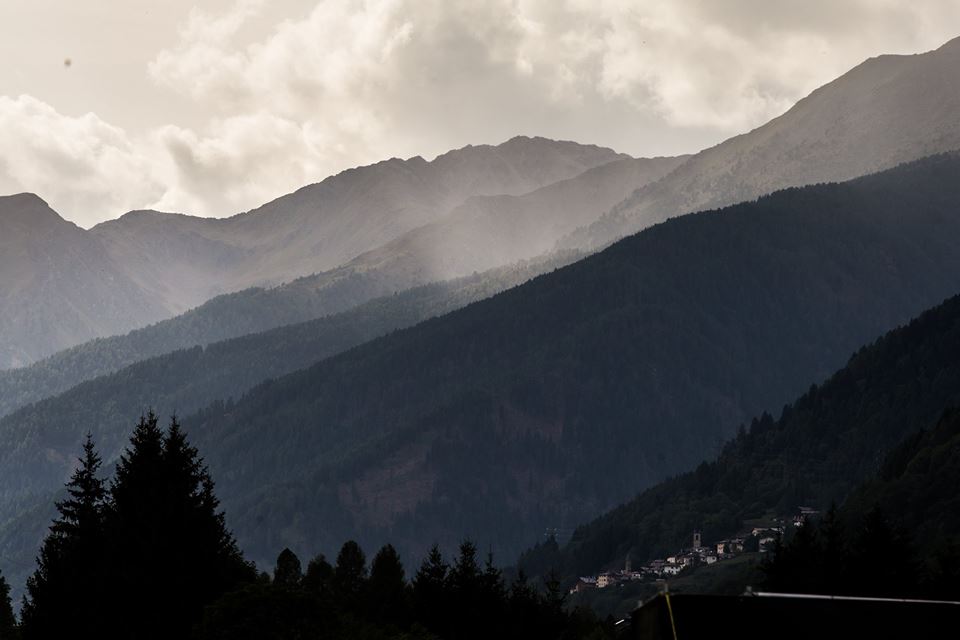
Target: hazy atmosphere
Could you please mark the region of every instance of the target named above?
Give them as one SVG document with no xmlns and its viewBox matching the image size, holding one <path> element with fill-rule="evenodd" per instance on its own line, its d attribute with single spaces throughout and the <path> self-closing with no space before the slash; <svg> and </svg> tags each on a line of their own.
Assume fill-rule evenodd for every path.
<svg viewBox="0 0 960 640">
<path fill-rule="evenodd" d="M 0 483 L 0 640 L 295 640 L 678 640 L 774 637 L 783 640 L 946 638 L 960 627 L 960 12 L 960 0 L 490 0 L 130 0 L 0 1 Z"/>
<path fill-rule="evenodd" d="M 886 53 L 915 53 L 935 48 L 953 36 L 960 17 L 960 4 L 952 0 L 771 1 L 499 0 L 488 2 L 436 0 L 252 0 L 195 2 L 12 0 L 0 4 L 0 56 L 7 62 L 0 67 L 0 193 L 38 192 L 64 217 L 86 227 L 133 209 L 150 208 L 209 216 L 232 215 L 343 169 L 392 157 L 431 156 L 468 144 L 497 144 L 518 133 L 599 144 L 638 157 L 695 152 L 778 115 L 807 93 L 868 57 Z"/>
</svg>

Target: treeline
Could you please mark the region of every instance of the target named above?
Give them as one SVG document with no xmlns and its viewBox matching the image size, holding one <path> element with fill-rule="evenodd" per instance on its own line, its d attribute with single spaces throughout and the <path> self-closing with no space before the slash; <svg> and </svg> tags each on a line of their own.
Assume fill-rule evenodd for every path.
<svg viewBox="0 0 960 640">
<path fill-rule="evenodd" d="M 368 567 L 364 552 L 356 542 L 346 542 L 332 565 L 320 554 L 302 571 L 299 559 L 286 548 L 278 557 L 272 579 L 247 562 L 226 527 L 208 470 L 175 418 L 162 430 L 153 412 L 140 419 L 110 481 L 100 477 L 101 460 L 88 434 L 78 466 L 66 486 L 66 498 L 56 504 L 58 513 L 40 550 L 35 573 L 28 579 L 19 626 L 14 618 L 7 581 L 0 575 L 0 638 L 44 639 L 69 637 L 118 639 L 217 638 L 486 638 L 519 634 L 534 638 L 605 638 L 613 630 L 584 611 L 567 612 L 564 593 L 555 579 L 538 590 L 522 574 L 507 584 L 490 553 L 482 564 L 473 543 L 463 542 L 452 565 L 447 563 L 436 545 L 409 582 L 397 551 L 389 544 L 379 550 Z"/>
<path fill-rule="evenodd" d="M 274 289 L 251 289 L 220 296 L 184 314 L 123 335 L 94 340 L 57 353 L 27 367 L 0 371 L 0 418 L 24 406 L 67 391 L 80 383 L 127 369 L 108 380 L 111 389 L 123 384 L 123 397 L 135 399 L 139 385 L 148 380 L 169 396 L 181 391 L 165 373 L 165 354 L 182 351 L 192 352 L 191 383 L 203 391 L 194 395 L 205 403 L 231 395 L 237 396 L 257 382 L 293 371 L 378 336 L 451 311 L 574 261 L 581 254 L 568 252 L 441 283 L 428 284 L 371 300 L 339 313 L 331 313 L 322 306 L 329 303 L 328 288 L 317 289 L 323 274 L 304 278 Z M 248 366 L 226 368 L 242 361 Z M 169 398 L 179 407 L 177 396 Z M 195 345 L 210 345 L 205 351 Z"/>
<path fill-rule="evenodd" d="M 571 527 L 714 454 L 737 425 L 766 408 L 780 406 L 838 367 L 860 345 L 956 291 L 960 261 L 953 238 L 960 236 L 958 158 L 942 156 L 849 183 L 790 190 L 721 211 L 683 216 L 626 239 L 593 256 L 468 307 L 372 341 L 250 391 L 235 403 L 214 404 L 186 419 L 223 483 L 221 493 L 248 553 L 262 563 L 300 539 L 331 549 L 350 536 L 372 549 L 389 540 L 404 554 L 423 552 L 423 537 L 451 548 L 465 534 L 506 558 L 520 552 L 549 527 Z M 34 446 L 0 447 L 0 491 L 9 492 L 9 504 L 41 489 L 53 465 L 37 451 L 70 451 L 81 424 L 102 424 L 95 416 L 126 400 L 112 394 L 101 401 L 84 396 L 92 387 L 23 410 L 0 425 L 8 438 L 33 438 Z M 697 508 L 679 533 L 664 528 L 656 535 L 672 547 L 694 527 L 714 528 L 714 522 L 696 522 Z M 740 499 L 733 491 L 720 507 L 723 527 L 736 519 Z M 166 379 L 188 379 L 190 364 L 175 364 L 163 372 Z M 626 553 L 604 544 L 601 550 L 621 559 Z M 773 473 L 760 488 L 776 489 Z M 257 373 L 258 361 L 238 365 Z"/>
<path fill-rule="evenodd" d="M 31 566 L 36 543 L 49 516 L 47 509 L 37 509 L 38 500 L 52 501 L 62 478 L 69 474 L 73 448 L 78 437 L 91 424 L 102 455 L 111 460 L 124 448 L 130 418 L 149 406 L 188 413 L 229 397 L 240 397 L 257 383 L 307 366 L 369 340 L 489 296 L 575 259 L 574 253 L 497 269 L 458 280 L 427 285 L 368 302 L 347 312 L 207 345 L 180 350 L 143 360 L 146 356 L 191 344 L 198 334 L 182 326 L 196 319 L 202 325 L 213 317 L 208 307 L 124 336 L 94 341 L 66 351 L 24 369 L 0 371 L 0 415 L 17 406 L 41 398 L 87 378 L 118 369 L 13 413 L 0 419 L 0 547 L 12 558 L 7 569 L 11 578 L 22 582 Z M 275 308 L 275 303 L 252 290 L 217 299 L 216 304 L 240 314 L 252 314 L 257 299 L 267 308 Z M 272 295 L 292 297 L 320 295 L 298 280 L 290 286 L 268 292 Z M 267 559 L 287 542 L 266 546 L 259 559 Z M 331 546 L 343 540 L 347 534 L 323 542 Z M 215 444 L 205 446 L 209 455 Z M 40 454 L 56 450 L 58 455 Z"/>
<path fill-rule="evenodd" d="M 614 638 L 612 623 L 601 623 L 587 610 L 566 611 L 566 594 L 557 580 L 548 581 L 544 589 L 535 588 L 522 573 L 508 584 L 488 553 L 485 563 L 479 560 L 476 547 L 470 541 L 462 543 L 455 561 L 449 565 L 435 545 L 409 582 L 397 551 L 390 544 L 379 549 L 368 568 L 364 552 L 355 541 L 345 543 L 332 566 L 322 555 L 311 560 L 304 572 L 296 555 L 286 548 L 278 557 L 272 580 L 264 573 L 259 580 L 224 596 L 206 610 L 196 636 L 206 639 L 228 640 L 269 637 L 286 638 L 315 637 L 426 639 L 430 638 L 475 639 L 518 637 L 535 638 Z"/>
<path fill-rule="evenodd" d="M 180 638 L 201 618 L 203 607 L 236 586 L 257 578 L 253 566 L 245 562 L 219 511 L 210 476 L 174 418 L 166 430 L 159 428 L 155 414 L 141 418 L 109 484 L 99 476 L 101 460 L 89 435 L 85 442 L 79 465 L 67 485 L 67 499 L 57 503 L 58 517 L 53 523 L 37 558 L 37 570 L 28 580 L 22 611 L 21 634 L 25 640 L 63 637 L 140 638 Z"/>
<path fill-rule="evenodd" d="M 449 547 L 465 532 L 505 557 L 519 552 L 549 527 L 571 527 L 714 454 L 736 426 L 767 407 L 781 406 L 843 364 L 856 348 L 955 292 L 960 256 L 946 235 L 960 231 L 958 157 L 941 157 L 850 183 L 791 190 L 722 211 L 681 217 L 645 231 L 566 268 L 460 310 L 365 345 L 254 390 L 234 405 L 215 406 L 189 418 L 216 468 L 238 468 L 223 496 L 237 516 L 237 533 L 259 558 L 300 537 L 338 544 L 358 521 L 371 548 L 388 539 L 407 554 L 425 534 Z M 413 506 L 370 519 L 370 504 Z M 397 481 L 370 486 L 381 479 L 385 460 Z M 699 523 L 683 527 L 683 538 Z M 282 508 L 286 519 L 271 519 Z"/>
<path fill-rule="evenodd" d="M 727 443 L 716 459 L 647 490 L 625 504 L 578 528 L 567 546 L 541 545 L 526 552 L 518 563 L 534 576 L 554 567 L 568 578 L 620 564 L 629 553 L 636 563 L 667 555 L 680 547 L 694 529 L 700 529 L 708 542 L 736 535 L 745 521 L 774 513 L 791 517 L 801 504 L 825 511 L 831 502 L 858 501 L 857 518 L 880 502 L 890 514 L 918 514 L 908 520 L 913 532 L 929 531 L 924 522 L 934 523 L 945 532 L 960 533 L 960 517 L 950 501 L 960 483 L 960 473 L 956 473 L 957 484 L 930 484 L 926 493 L 911 489 L 914 484 L 952 477 L 945 475 L 916 476 L 920 469 L 949 468 L 947 450 L 941 450 L 938 465 L 916 463 L 904 466 L 906 477 L 895 481 L 887 455 L 913 458 L 898 447 L 916 441 L 916 434 L 937 424 L 945 407 L 960 406 L 960 296 L 954 297 L 861 350 L 823 385 L 815 386 L 791 405 L 785 406 L 779 419 L 762 413 Z M 934 544 L 925 532 L 921 544 Z"/>
<path fill-rule="evenodd" d="M 876 476 L 853 492 L 840 509 L 833 507 L 818 521 L 802 527 L 774 555 L 773 560 L 765 565 L 767 588 L 777 591 L 878 596 L 913 597 L 960 600 L 960 513 L 957 509 L 957 489 L 960 485 L 960 411 L 952 409 L 945 412 L 934 428 L 918 431 L 889 453 Z"/>
<path fill-rule="evenodd" d="M 778 592 L 881 597 L 942 599 L 960 600 L 960 550 L 955 539 L 944 538 L 939 546 L 932 548 L 917 547 L 912 535 L 877 505 L 862 516 L 849 520 L 836 507 L 828 511 L 823 518 L 800 527 L 787 544 L 778 545 L 769 561 L 762 566 L 765 576 L 764 589 Z"/>
</svg>

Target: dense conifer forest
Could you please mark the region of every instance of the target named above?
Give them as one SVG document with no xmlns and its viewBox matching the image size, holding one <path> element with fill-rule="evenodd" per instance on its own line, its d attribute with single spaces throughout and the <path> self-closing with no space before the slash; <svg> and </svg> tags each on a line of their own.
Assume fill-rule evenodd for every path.
<svg viewBox="0 0 960 640">
<path fill-rule="evenodd" d="M 240 394 L 258 382 L 293 371 L 371 339 L 461 307 L 521 283 L 541 273 L 551 271 L 583 256 L 571 251 L 488 271 L 463 278 L 421 286 L 366 302 L 341 313 L 326 314 L 321 311 L 329 292 L 315 290 L 307 277 L 273 290 L 251 289 L 219 297 L 183 315 L 123 335 L 95 340 L 57 353 L 27 367 L 0 371 L 0 418 L 24 406 L 64 392 L 84 382 L 103 377 L 94 389 L 110 388 L 113 395 L 138 401 L 137 382 L 149 380 L 154 384 L 143 399 L 176 405 L 181 410 L 194 410 L 216 398 Z M 163 371 L 188 365 L 190 376 L 188 381 L 164 375 Z M 169 388 L 172 381 L 191 387 L 190 396 L 177 395 L 183 387 Z M 113 416 L 121 430 L 127 414 Z"/>
<path fill-rule="evenodd" d="M 945 599 L 960 601 L 960 511 L 957 490 L 960 485 L 960 410 L 948 409 L 932 428 L 917 431 L 889 453 L 875 477 L 857 488 L 840 508 L 832 507 L 817 521 L 798 529 L 775 553 L 772 561 L 765 566 L 767 587 L 774 590 L 794 592 Z"/>
<path fill-rule="evenodd" d="M 189 420 L 210 451 L 211 464 L 223 469 L 242 534 L 252 550 L 281 546 L 281 532 L 251 525 L 304 507 L 324 520 L 301 519 L 296 535 L 340 529 L 342 539 L 361 521 L 371 546 L 389 538 L 406 552 L 422 553 L 424 530 L 449 545 L 466 532 L 508 556 L 552 526 L 569 528 L 664 477 L 690 467 L 712 454 L 750 416 L 779 406 L 844 363 L 854 349 L 957 291 L 960 261 L 949 237 L 960 198 L 957 157 L 939 157 L 849 183 L 792 190 L 726 210 L 680 218 L 624 241 L 602 253 L 477 304 L 363 346 L 254 391 L 235 405 L 215 406 Z M 274 483 L 272 466 L 283 459 L 283 483 Z M 381 506 L 371 496 L 382 488 L 388 497 Z"/>
<path fill-rule="evenodd" d="M 407 560 L 424 554 L 431 539 L 449 547 L 465 535 L 511 559 L 551 527 L 571 528 L 633 496 L 637 491 L 713 456 L 741 422 L 782 405 L 841 366 L 854 349 L 957 291 L 960 263 L 953 238 L 960 236 L 959 158 L 947 154 L 846 183 L 791 189 L 726 209 L 677 218 L 626 239 L 593 256 L 468 307 L 375 340 L 258 387 L 236 401 L 218 402 L 184 419 L 221 482 L 221 493 L 243 547 L 262 564 L 279 549 L 309 539 L 330 547 L 351 536 L 372 549 L 390 540 Z M 118 402 L 89 387 L 28 407 L 4 420 L 4 437 L 17 445 L 1 449 L 0 475 L 11 509 L 0 537 L 6 547 L 23 549 L 24 533 L 37 524 L 37 496 L 48 496 L 83 425 L 91 425 L 103 451 L 120 449 L 123 432 L 98 419 Z M 190 356 L 182 355 L 165 362 L 162 379 L 190 387 Z M 708 500 L 704 506 L 726 523 L 736 521 L 736 509 Z M 688 525 L 680 523 L 645 546 L 672 545 Z M 848 489 L 865 476 L 861 473 L 846 480 Z M 702 527 L 714 528 L 714 518 L 703 517 Z M 758 419 L 758 433 L 774 420 Z M 614 546 L 609 557 L 623 557 Z"/>
<path fill-rule="evenodd" d="M 956 503 L 957 473 L 960 451 L 957 447 L 957 412 L 946 408 L 960 406 L 960 297 L 954 297 L 854 354 L 847 366 L 784 409 L 778 420 L 765 413 L 744 427 L 716 459 L 648 490 L 631 501 L 579 529 L 565 547 L 545 543 L 529 550 L 519 562 L 531 575 L 553 570 L 569 578 L 620 564 L 629 553 L 640 562 L 670 553 L 687 544 L 691 530 L 702 530 L 704 541 L 716 541 L 736 534 L 746 520 L 774 514 L 791 516 L 801 504 L 827 511 L 834 501 L 843 506 L 818 525 L 803 529 L 774 568 L 770 580 L 773 587 L 828 589 L 844 585 L 845 592 L 930 593 L 929 585 L 943 583 L 930 574 L 949 569 L 928 566 L 942 556 L 948 564 L 955 561 L 960 532 Z M 853 552 L 849 564 L 835 562 L 836 548 L 817 548 L 840 535 L 832 544 L 867 554 L 878 570 L 888 569 L 903 578 L 899 586 L 894 586 L 892 574 L 873 587 Z M 823 552 L 820 566 L 811 561 L 810 548 Z M 806 574 L 792 575 L 801 566 L 816 574 L 818 582 Z M 883 532 L 883 537 L 867 535 L 863 528 Z"/>
<path fill-rule="evenodd" d="M 279 552 L 272 576 L 246 561 L 225 524 L 209 471 L 174 417 L 164 431 L 153 412 L 140 419 L 110 482 L 101 476 L 101 460 L 88 434 L 78 465 L 66 487 L 66 498 L 55 505 L 58 513 L 38 554 L 36 570 L 28 580 L 19 625 L 14 615 L 9 585 L 0 573 L 0 638 L 45 639 L 64 637 L 142 639 L 194 638 L 223 640 L 319 637 L 353 639 L 473 639 L 519 635 L 532 638 L 613 638 L 612 623 L 599 621 L 586 610 L 570 610 L 558 580 L 550 579 L 537 588 L 520 573 L 508 583 L 488 552 L 484 560 L 474 543 L 465 540 L 449 564 L 436 545 L 409 579 L 397 550 L 387 543 L 368 562 L 362 547 L 352 540 L 343 544 L 333 564 L 319 554 L 305 568 L 289 548 Z"/>
<path fill-rule="evenodd" d="M 247 0 L 137 4 L 51 1 L 0 4 L 0 43 L 13 53 L 0 72 L 0 580 L 0 640 L 549 640 L 904 639 L 960 636 L 960 36 L 960 0 L 819 3 L 611 2 L 362 0 Z"/>
</svg>

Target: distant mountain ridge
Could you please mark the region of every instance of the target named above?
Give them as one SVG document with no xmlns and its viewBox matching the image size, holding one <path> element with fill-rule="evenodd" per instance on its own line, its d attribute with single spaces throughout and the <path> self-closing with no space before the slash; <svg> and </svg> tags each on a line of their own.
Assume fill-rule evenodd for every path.
<svg viewBox="0 0 960 640">
<path fill-rule="evenodd" d="M 638 184 L 660 178 L 684 161 L 684 157 L 617 160 L 521 196 L 479 196 L 471 198 L 437 222 L 414 229 L 402 236 L 339 267 L 268 289 L 256 288 L 219 296 L 178 316 L 120 336 L 105 338 L 73 347 L 24 368 L 0 372 L 0 417 L 23 405 L 66 390 L 80 382 L 118 370 L 137 361 L 180 349 L 216 342 L 341 312 L 375 298 L 435 282 L 465 277 L 529 260 L 546 268 L 556 263 L 553 254 L 542 256 L 560 237 L 586 219 L 594 219 Z M 520 265 L 532 274 L 534 267 Z"/>
<path fill-rule="evenodd" d="M 777 406 L 839 366 L 855 348 L 955 292 L 960 281 L 960 253 L 952 240 L 960 231 L 960 157 L 936 157 L 849 183 L 788 190 L 753 203 L 671 221 L 549 275 L 450 314 L 372 342 L 254 390 L 234 405 L 216 406 L 185 421 L 209 454 L 239 536 L 255 555 L 281 543 L 358 535 L 389 538 L 408 547 L 433 538 L 451 544 L 466 532 L 510 555 L 521 538 L 534 539 L 548 526 L 569 526 L 627 493 L 697 463 L 749 416 Z M 280 504 L 300 514 L 294 529 L 276 520 Z M 270 470 L 274 460 L 282 460 L 283 479 Z"/>
<path fill-rule="evenodd" d="M 270 286 L 310 274 L 330 270 L 419 226 L 436 221 L 469 197 L 487 195 L 520 195 L 626 156 L 600 147 L 518 136 L 500 145 L 469 146 L 443 154 L 430 162 L 418 156 L 405 161 L 395 158 L 364 167 L 347 170 L 247 212 L 223 219 L 203 218 L 153 212 L 134 212 L 92 228 L 91 233 L 101 239 L 109 255 L 127 268 L 146 291 L 158 296 L 172 311 L 180 313 L 217 295 L 256 286 Z"/>
<path fill-rule="evenodd" d="M 359 277 L 380 287 L 382 291 L 403 289 L 428 282 L 454 278 L 551 253 L 556 242 L 586 222 L 594 220 L 638 186 L 656 182 L 683 164 L 689 155 L 667 158 L 637 159 L 629 158 L 611 162 L 520 196 L 503 195 L 471 197 L 440 220 L 415 229 L 374 250 L 361 255 L 329 273 L 316 275 L 317 286 L 327 286 L 348 277 Z"/>
<path fill-rule="evenodd" d="M 841 365 L 852 350 L 956 291 L 960 276 L 960 254 L 953 239 L 960 235 L 960 158 L 944 155 L 847 183 L 786 190 L 752 203 L 667 221 L 574 264 L 466 308 L 377 339 L 292 374 L 257 386 L 236 402 L 218 403 L 183 420 L 215 472 L 232 525 L 248 552 L 263 562 L 281 546 L 308 545 L 323 551 L 351 536 L 370 546 L 389 539 L 418 554 L 425 539 L 451 544 L 467 533 L 507 558 L 552 526 L 571 526 L 708 457 L 739 422 L 788 400 Z M 38 492 L 50 491 L 63 476 L 79 435 L 99 422 L 69 408 L 87 399 L 80 388 L 7 417 L 0 432 L 18 446 L 0 447 L 0 485 L 6 488 L 0 518 L 16 536 Z M 107 456 L 114 455 L 109 434 L 97 433 Z M 177 358 L 171 358 L 167 375 L 178 376 Z M 164 414 L 176 407 L 156 406 Z"/>
<path fill-rule="evenodd" d="M 104 334 L 126 331 L 132 326 L 143 324 L 164 313 L 162 307 L 137 287 L 121 266 L 104 254 L 98 242 L 82 229 L 64 220 L 41 199 L 32 193 L 0 197 L 0 367 L 24 365 L 43 355 L 54 352 L 58 345 L 83 342 Z"/>
<path fill-rule="evenodd" d="M 927 545 L 939 535 L 960 536 L 960 522 L 955 509 L 960 450 L 956 448 L 957 415 L 955 410 L 940 420 L 945 410 L 960 405 L 960 296 L 955 296 L 858 351 L 843 368 L 784 408 L 780 417 L 758 416 L 728 444 L 714 461 L 650 488 L 624 504 L 576 529 L 570 543 L 553 555 L 530 554 L 520 562 L 535 575 L 553 567 L 567 576 L 585 575 L 620 563 L 629 554 L 639 563 L 677 549 L 695 528 L 710 542 L 733 535 L 742 528 L 744 520 L 772 513 L 791 515 L 800 504 L 826 510 L 833 500 L 863 513 L 880 503 L 889 516 L 912 527 L 909 532 Z M 953 448 L 942 448 L 944 439 L 952 440 Z M 940 513 L 931 510 L 934 502 Z"/>
<path fill-rule="evenodd" d="M 218 298 L 186 314 L 124 335 L 96 340 L 61 352 L 27 367 L 0 372 L 0 419 L 25 406 L 62 393 L 82 383 L 137 365 L 143 374 L 144 364 L 184 350 L 221 352 L 227 343 L 249 346 L 257 343 L 261 358 L 272 349 L 276 367 L 240 372 L 223 371 L 217 381 L 219 392 L 210 396 L 209 400 L 238 396 L 255 383 L 311 364 L 321 357 L 305 345 L 328 335 L 331 343 L 358 345 L 356 334 L 371 339 L 380 335 L 374 327 L 383 332 L 403 327 L 489 296 L 582 257 L 578 253 L 568 252 L 539 260 L 519 263 L 458 279 L 428 284 L 356 305 L 344 304 L 345 310 L 335 313 L 322 313 L 324 301 L 299 280 L 290 285 L 269 290 L 254 289 Z M 305 344 L 289 351 L 297 335 Z M 179 410 L 195 410 L 206 404 L 190 408 L 181 402 Z M 149 397 L 144 396 L 141 403 L 149 403 Z M 179 382 L 191 379 L 186 374 Z"/>
<path fill-rule="evenodd" d="M 933 153 L 960 148 L 960 38 L 931 52 L 912 56 L 881 56 L 867 61 L 808 96 L 783 115 L 757 129 L 699 153 L 672 166 L 663 176 L 649 173 L 630 186 L 609 177 L 610 191 L 589 199 L 571 190 L 553 202 L 582 202 L 585 206 L 569 207 L 553 228 L 544 216 L 517 215 L 522 234 L 503 233 L 519 205 L 543 212 L 548 199 L 500 200 L 494 194 L 521 195 L 583 175 L 608 165 L 623 169 L 632 165 L 610 149 L 519 136 L 499 146 L 470 147 L 449 152 L 429 162 L 419 158 L 392 160 L 345 172 L 231 219 L 212 220 L 152 212 L 134 212 L 88 232 L 100 240 L 101 253 L 123 276 L 116 293 L 125 293 L 132 282 L 131 309 L 99 318 L 120 303 L 106 298 L 68 323 L 69 314 L 38 313 L 38 321 L 17 320 L 18 329 L 1 328 L 0 369 L 25 364 L 92 337 L 121 333 L 193 308 L 218 294 L 258 285 L 274 285 L 313 273 L 323 273 L 327 290 L 333 281 L 342 300 L 365 301 L 394 289 L 501 266 L 495 260 L 527 259 L 545 247 L 588 251 L 672 216 L 751 199 L 779 188 L 854 177 Z M 43 310 L 56 307 L 47 295 L 59 285 L 51 281 L 49 288 L 23 299 Z M 66 289 L 81 290 L 83 269 L 71 270 Z M 360 277 L 364 290 L 351 291 L 346 278 Z M 64 323 L 87 328 L 76 332 Z M 486 194 L 494 200 L 470 200 Z M 32 267 L 41 270 L 48 264 L 41 261 Z"/>
<path fill-rule="evenodd" d="M 931 52 L 913 55 L 887 55 L 871 58 L 801 100 L 787 112 L 760 127 L 696 154 L 664 180 L 642 187 L 595 222 L 574 233 L 561 244 L 568 247 L 595 248 L 656 223 L 681 214 L 733 204 L 788 187 L 846 180 L 938 153 L 960 149 L 960 37 Z"/>
<path fill-rule="evenodd" d="M 395 159 L 343 172 L 251 211 L 224 220 L 145 211 L 134 212 L 86 231 L 64 221 L 43 202 L 43 214 L 25 218 L 17 212 L 24 195 L 0 200 L 0 235 L 9 246 L 4 253 L 0 281 L 0 308 L 9 310 L 0 327 L 0 369 L 22 366 L 89 339 L 124 333 L 198 306 L 219 293 L 238 291 L 253 285 L 274 285 L 335 267 L 414 228 L 435 221 L 469 197 L 488 194 L 522 194 L 627 156 L 600 147 L 518 136 L 501 145 L 469 147 L 449 152 L 429 162 L 418 157 L 406 161 Z M 354 291 L 343 296 L 361 302 L 380 295 Z"/>
</svg>

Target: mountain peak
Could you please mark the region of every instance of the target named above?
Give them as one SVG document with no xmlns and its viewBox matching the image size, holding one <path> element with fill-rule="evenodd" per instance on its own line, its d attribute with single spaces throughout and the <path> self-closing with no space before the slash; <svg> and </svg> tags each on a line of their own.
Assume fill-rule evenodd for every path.
<svg viewBox="0 0 960 640">
<path fill-rule="evenodd" d="M 6 222 L 11 221 L 23 224 L 34 224 L 57 222 L 66 222 L 63 218 L 49 206 L 47 202 L 34 193 L 25 192 L 7 196 L 0 196 L 0 221 Z"/>
<path fill-rule="evenodd" d="M 5 196 L 0 196 L 0 206 L 3 206 L 4 208 L 16 206 L 38 206 L 49 207 L 48 203 L 35 193 L 29 192 L 24 192 Z"/>
<path fill-rule="evenodd" d="M 956 53 L 960 54 L 960 35 L 949 40 L 935 50 L 935 51 L 939 52 L 943 52 Z"/>
</svg>

